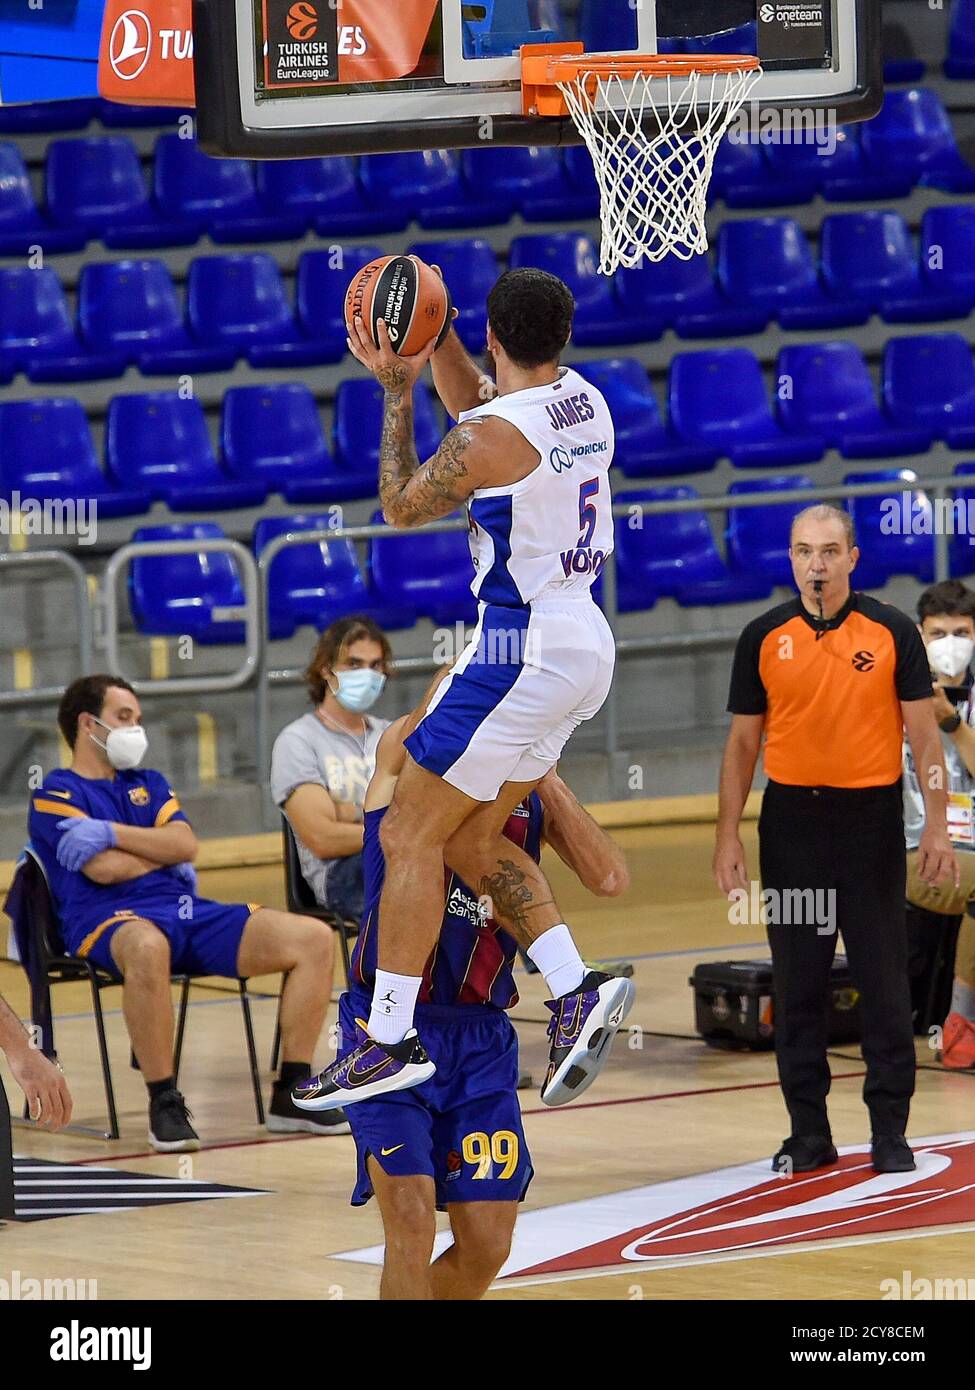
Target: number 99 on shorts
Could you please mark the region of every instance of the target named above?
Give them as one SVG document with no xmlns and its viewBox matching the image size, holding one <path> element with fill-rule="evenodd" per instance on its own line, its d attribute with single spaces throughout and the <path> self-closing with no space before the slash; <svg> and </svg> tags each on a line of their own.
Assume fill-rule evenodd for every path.
<svg viewBox="0 0 975 1390">
<path fill-rule="evenodd" d="M 500 1130 L 489 1135 L 485 1132 L 477 1131 L 467 1134 L 462 1140 L 462 1153 L 464 1162 L 475 1166 L 476 1170 L 472 1175 L 475 1180 L 493 1178 L 500 1180 L 508 1179 L 514 1174 L 518 1166 L 519 1152 L 519 1137 L 510 1130 Z"/>
</svg>

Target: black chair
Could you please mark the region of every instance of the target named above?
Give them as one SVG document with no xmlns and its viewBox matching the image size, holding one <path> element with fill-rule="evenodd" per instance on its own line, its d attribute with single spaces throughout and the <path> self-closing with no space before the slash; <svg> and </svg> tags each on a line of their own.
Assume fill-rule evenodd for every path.
<svg viewBox="0 0 975 1390">
<path fill-rule="evenodd" d="M 32 1023 L 39 1029 L 42 1051 L 52 1060 L 57 1060 L 51 993 L 52 985 L 67 982 L 87 982 L 90 987 L 108 1115 L 108 1131 L 71 1123 L 64 1131 L 91 1135 L 108 1140 L 117 1140 L 120 1136 L 101 1000 L 102 990 L 124 984 L 120 975 L 102 969 L 86 959 L 66 955 L 54 901 L 42 862 L 32 846 L 27 846 L 17 867 L 15 881 L 23 875 L 23 885 L 29 894 L 30 946 L 33 959 L 24 961 L 30 989 Z M 246 1042 L 258 1123 L 264 1125 L 265 1112 L 258 1067 L 247 980 L 242 978 L 238 982 Z M 181 986 L 174 1051 L 174 1075 L 178 1078 L 191 984 L 194 977 L 178 974 L 172 980 Z"/>
<path fill-rule="evenodd" d="M 355 937 L 359 928 L 359 924 L 322 907 L 317 901 L 301 870 L 297 844 L 292 828 L 286 816 L 282 815 L 282 837 L 287 907 L 289 912 L 317 918 L 338 934 L 347 987 L 350 981 L 351 969 L 349 945 L 349 937 Z M 277 1069 L 280 1047 L 280 1002 L 272 1050 L 271 1066 L 272 1072 Z"/>
</svg>

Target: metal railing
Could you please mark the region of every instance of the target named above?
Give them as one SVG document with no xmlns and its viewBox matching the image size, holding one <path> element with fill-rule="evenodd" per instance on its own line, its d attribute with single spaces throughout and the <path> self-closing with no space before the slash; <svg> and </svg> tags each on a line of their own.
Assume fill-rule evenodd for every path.
<svg viewBox="0 0 975 1390">
<path fill-rule="evenodd" d="M 80 563 L 69 553 L 59 550 L 0 552 L 0 582 L 5 570 L 49 564 L 59 567 L 67 572 L 73 584 L 75 615 L 79 654 L 79 674 L 90 674 L 93 669 L 93 629 L 86 574 Z M 0 691 L 0 706 L 26 706 L 59 701 L 64 688 L 58 687 L 35 687 L 29 690 Z"/>
</svg>

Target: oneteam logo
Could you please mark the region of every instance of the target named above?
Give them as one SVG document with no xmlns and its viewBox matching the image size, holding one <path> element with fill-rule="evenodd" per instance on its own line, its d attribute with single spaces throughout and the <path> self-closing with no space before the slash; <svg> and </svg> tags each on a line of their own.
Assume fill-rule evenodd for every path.
<svg viewBox="0 0 975 1390">
<path fill-rule="evenodd" d="M 144 70 L 151 56 L 152 30 L 148 17 L 141 10 L 128 10 L 119 16 L 113 29 L 110 42 L 110 60 L 113 71 L 120 80 L 131 81 L 139 77 Z"/>
</svg>

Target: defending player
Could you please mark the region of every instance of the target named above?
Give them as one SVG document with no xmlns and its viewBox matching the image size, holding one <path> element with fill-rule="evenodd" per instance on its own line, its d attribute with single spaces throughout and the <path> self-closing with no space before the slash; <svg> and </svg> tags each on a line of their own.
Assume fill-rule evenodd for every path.
<svg viewBox="0 0 975 1390">
<path fill-rule="evenodd" d="M 507 1258 L 518 1205 L 533 1176 L 516 1090 L 519 1072 L 517 1036 L 505 1012 L 519 1001 L 511 969 L 517 943 L 481 912 L 476 896 L 449 870 L 440 940 L 424 971 L 417 1017 L 438 1063 L 436 1074 L 420 1086 L 354 1105 L 348 1118 L 357 1144 L 358 1176 L 351 1202 L 360 1206 L 377 1194 L 385 1228 L 386 1254 L 381 1290 L 383 1299 L 476 1299 L 483 1295 Z M 339 1065 L 354 1068 L 376 970 L 379 902 L 385 872 L 380 830 L 407 757 L 404 740 L 420 712 L 395 722 L 384 734 L 377 751 L 376 771 L 365 800 L 366 910 L 352 960 L 351 986 L 341 1000 Z M 583 809 L 553 769 L 508 819 L 504 834 L 537 862 L 543 835 L 588 888 L 602 896 L 623 893 L 629 881 L 624 854 Z M 431 1265 L 436 1209 L 447 1208 L 455 1244 Z M 313 1109 L 322 1078 L 311 1078 L 293 1092 L 297 1106 Z"/>
<path fill-rule="evenodd" d="M 349 347 L 386 390 L 379 488 L 385 519 L 396 527 L 417 527 L 467 504 L 479 615 L 475 634 L 406 744 L 408 755 L 381 833 L 387 878 L 380 906 L 379 966 L 368 1025 L 355 1066 L 335 1073 L 319 1099 L 323 1109 L 365 1099 L 362 1090 L 347 1091 L 347 1078 L 370 1068 L 372 1095 L 421 1083 L 436 1069 L 412 1026 L 425 963 L 437 941 L 444 908 L 442 864 L 448 861 L 519 933 L 561 1007 L 542 1098 L 549 1105 L 563 1104 L 592 1083 L 633 1000 L 631 982 L 586 969 L 539 865 L 502 836 L 508 818 L 557 762 L 572 731 L 599 711 L 609 691 L 616 657 L 613 634 L 589 592 L 614 544 L 609 473 L 616 436 L 606 400 L 584 378 L 559 363 L 572 331 L 574 299 L 564 282 L 540 270 L 524 269 L 504 274 L 489 296 L 488 349 L 496 367 L 496 385 L 481 374 L 453 331 L 436 356 L 432 345 L 414 359 L 397 357 L 381 322 L 377 349 L 360 319 Z M 433 458 L 420 467 L 414 440 L 413 387 L 431 356 L 437 388 L 450 414 L 460 421 Z"/>
</svg>

